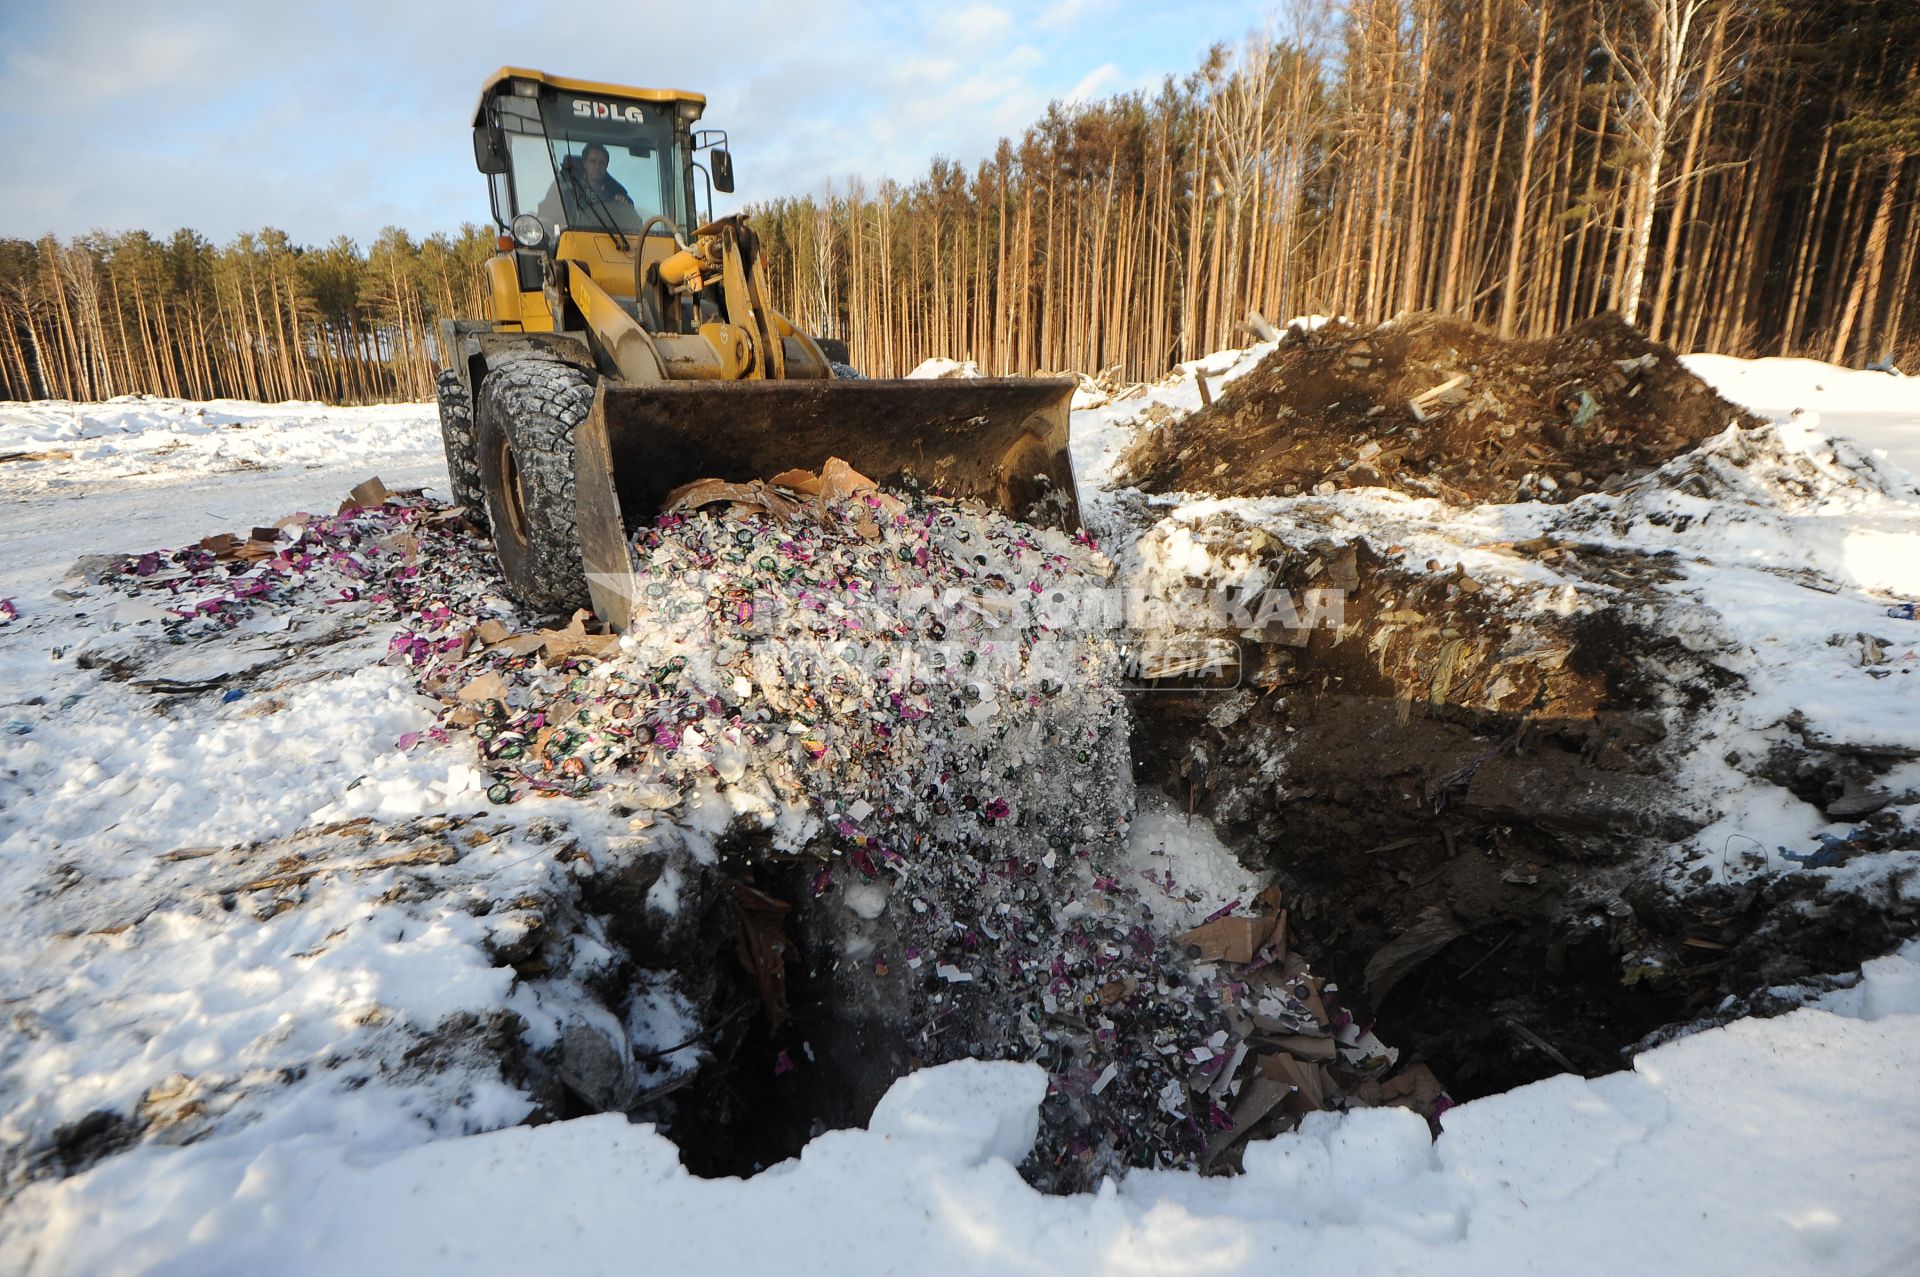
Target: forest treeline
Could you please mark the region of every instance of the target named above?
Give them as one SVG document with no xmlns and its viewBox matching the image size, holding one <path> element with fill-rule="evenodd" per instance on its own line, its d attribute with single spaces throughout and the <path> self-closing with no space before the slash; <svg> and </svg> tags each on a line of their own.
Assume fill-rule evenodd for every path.
<svg viewBox="0 0 1920 1277">
<path fill-rule="evenodd" d="M 1913 0 L 1327 0 L 1302 0 L 1283 29 L 1215 49 L 1196 72 L 1149 91 L 1060 105 L 972 170 L 940 159 L 918 180 L 861 185 L 754 206 L 780 305 L 807 329 L 848 339 L 855 363 L 875 375 L 899 374 L 932 353 L 971 359 L 992 372 L 1116 369 L 1131 378 L 1245 339 L 1245 315 L 1343 314 L 1367 322 L 1418 308 L 1463 315 L 1513 336 L 1544 334 L 1610 309 L 1678 348 L 1920 365 L 1920 10 Z M 0 241 L 0 396 L 96 398 L 127 392 L 349 402 L 430 396 L 437 317 L 477 314 L 491 229 L 416 240 L 391 228 L 364 250 L 346 239 L 308 249 L 269 229 L 217 247 L 190 231 Z"/>
<path fill-rule="evenodd" d="M 86 235 L 68 242 L 0 240 L 0 398 L 93 400 L 140 392 L 195 399 L 230 397 L 271 401 L 298 399 L 350 403 L 431 398 L 436 356 L 431 332 L 439 316 L 480 314 L 483 261 L 496 250 L 493 230 L 467 225 L 456 238 L 439 233 L 417 242 L 397 228 L 388 228 L 365 250 L 343 237 L 320 249 L 297 246 L 276 229 L 244 234 L 222 247 L 187 229 L 161 240 L 144 232 Z"/>
<path fill-rule="evenodd" d="M 1134 379 L 1245 338 L 1244 315 L 1338 314 L 1369 322 L 1419 308 L 1464 316 L 1513 336 L 1548 334 L 1600 311 L 1620 312 L 1669 345 L 1743 355 L 1797 354 L 1857 364 L 1891 356 L 1920 372 L 1920 4 L 1912 0 L 1351 0 L 1319 10 L 1296 4 L 1293 28 L 1217 50 L 1195 74 L 1150 92 L 1053 109 L 973 171 L 939 160 L 922 179 L 769 203 L 754 222 L 773 247 L 777 296 L 803 325 L 846 334 L 856 363 L 877 374 L 901 372 L 929 353 L 973 359 L 990 372 L 1117 369 Z"/>
</svg>

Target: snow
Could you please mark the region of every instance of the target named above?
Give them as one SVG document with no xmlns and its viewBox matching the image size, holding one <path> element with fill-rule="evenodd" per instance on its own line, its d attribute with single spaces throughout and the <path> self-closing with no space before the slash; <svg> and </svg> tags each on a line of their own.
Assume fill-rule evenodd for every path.
<svg viewBox="0 0 1920 1277">
<path fill-rule="evenodd" d="M 1075 395 L 1070 448 L 1084 521 L 1102 538 L 1122 532 L 1125 524 L 1116 517 L 1112 490 L 1113 468 L 1140 425 L 1152 413 L 1168 412 L 1183 415 L 1199 409 L 1204 404 L 1196 378 L 1204 374 L 1213 393 L 1252 370 L 1276 347 L 1269 341 L 1243 350 L 1226 350 L 1176 365 L 1170 374 L 1156 383 L 1133 388 L 1119 398 Z M 1306 325 L 1316 328 L 1323 320 Z"/>
<path fill-rule="evenodd" d="M 973 361 L 957 361 L 942 357 L 932 357 L 922 362 L 906 374 L 907 379 L 979 378 L 985 375 Z"/>
<path fill-rule="evenodd" d="M 1151 885 L 1147 897 L 1173 931 L 1189 930 L 1231 903 L 1250 905 L 1267 881 L 1245 869 L 1217 836 L 1210 821 L 1204 816 L 1189 816 L 1155 793 L 1141 792 L 1123 864 L 1127 872 Z"/>
<path fill-rule="evenodd" d="M 16 597 L 24 609 L 42 606 L 77 556 L 185 544 L 222 529 L 240 533 L 306 506 L 330 511 L 359 480 L 379 472 L 393 489 L 422 485 L 449 491 L 433 406 L 408 404 L 345 408 L 303 403 L 267 405 L 228 400 L 194 402 L 135 396 L 94 405 L 55 401 L 0 405 L 0 454 L 44 454 L 44 459 L 0 461 L 0 540 L 8 549 L 0 564 L 0 597 Z"/>
<path fill-rule="evenodd" d="M 572 941 L 572 975 L 536 991 L 490 955 L 530 923 L 520 901 L 571 899 L 575 846 L 614 862 L 645 838 L 604 804 L 488 806 L 469 750 L 394 744 L 433 722 L 403 671 L 378 663 L 391 632 L 304 612 L 212 652 L 156 648 L 137 608 L 67 591 L 79 556 L 174 545 L 333 505 L 361 478 L 445 487 L 432 406 L 352 408 L 131 399 L 104 405 L 0 405 L 0 471 L 0 591 L 21 613 L 0 627 L 0 995 L 10 1021 L 0 1054 L 0 1268 L 29 1272 L 627 1271 L 634 1264 L 689 1271 L 1271 1272 L 1307 1263 L 1467 1272 L 1893 1272 L 1920 1250 L 1919 944 L 1867 963 L 1856 982 L 1780 1019 L 1738 1021 L 1641 1053 L 1630 1070 L 1590 1081 L 1566 1076 L 1448 1110 L 1437 1142 L 1415 1116 L 1393 1108 L 1313 1117 L 1297 1132 L 1249 1149 L 1240 1178 L 1139 1171 L 1091 1196 L 1044 1197 L 1013 1170 L 1034 1137 L 1046 1076 L 1033 1066 L 962 1061 L 897 1082 L 866 1129 L 822 1134 L 798 1158 L 745 1181 L 694 1179 L 652 1128 L 605 1116 L 521 1128 L 532 1103 L 473 1042 L 490 1015 L 519 1015 L 534 1047 L 592 1034 L 656 1046 L 685 1041 L 694 1020 L 672 989 L 642 989 L 616 1025 L 582 992 L 613 951 L 587 931 Z M 1194 526 L 1226 510 L 1285 535 L 1361 530 L 1470 571 L 1503 596 L 1551 611 L 1592 607 L 1606 591 L 1499 548 L 1553 530 L 1600 543 L 1680 552 L 1667 623 L 1745 678 L 1747 692 L 1715 703 L 1682 782 L 1720 816 L 1694 840 L 1720 877 L 1784 868 L 1774 851 L 1846 830 L 1728 759 L 1762 754 L 1790 716 L 1816 739 L 1913 748 L 1920 627 L 1887 611 L 1920 595 L 1920 395 L 1912 380 L 1797 361 L 1690 357 L 1692 368 L 1778 425 L 1760 439 L 1714 439 L 1657 484 L 1564 505 L 1454 508 L 1373 490 L 1300 501 L 1164 503 L 1143 538 L 1126 496 L 1107 490 L 1114 459 L 1148 411 L 1185 412 L 1265 355 L 1268 346 L 1213 354 L 1132 395 L 1082 387 L 1072 447 L 1088 518 L 1143 589 L 1195 567 Z M 1171 925 L 1187 925 L 1259 890 L 1203 820 L 1143 797 L 1121 861 Z M 146 1114 L 159 1132 L 62 1177 L 48 1135 L 104 1112 Z M 258 916 L 232 891 L 289 859 L 327 864 L 301 908 Z M 175 680 L 252 670 L 248 694 L 167 699 L 97 672 L 118 659 Z M 396 824 L 458 853 L 448 864 L 382 866 L 373 830 Z M 1915 856 L 1896 851 L 1831 870 L 1834 885 L 1887 882 Z M 671 864 L 646 895 L 668 916 L 684 883 Z M 620 1084 L 654 1084 L 693 1063 L 691 1048 Z M 888 907 L 877 887 L 848 901 L 862 916 Z M 1882 780 L 1920 793 L 1920 763 Z M 1860 634 L 1885 644 L 1882 664 L 1863 664 Z"/>
<path fill-rule="evenodd" d="M 606 1116 L 434 1141 L 383 1157 L 354 1157 L 327 1141 L 295 1135 L 240 1155 L 148 1145 L 20 1197 L 9 1218 L 12 1251 L 32 1273 L 168 1271 L 206 1273 L 630 1271 L 638 1255 L 659 1271 L 1030 1273 L 1267 1273 L 1298 1267 L 1472 1274 L 1533 1272 L 1893 1273 L 1919 1248 L 1920 1106 L 1907 1073 L 1920 1050 L 1920 945 L 1868 965 L 1856 1000 L 1872 1018 L 1824 1007 L 1712 1030 L 1641 1055 L 1632 1070 L 1589 1081 L 1566 1075 L 1449 1110 L 1437 1141 L 1417 1116 L 1392 1108 L 1313 1117 L 1297 1132 L 1249 1149 L 1246 1174 L 1225 1181 L 1146 1171 L 1092 1195 L 1048 1198 L 1023 1185 L 1012 1167 L 1032 1133 L 1045 1076 L 1034 1066 L 963 1061 L 902 1079 L 884 1099 L 869 1128 L 820 1135 L 800 1157 L 749 1180 L 698 1180 L 684 1172 L 672 1145 L 645 1126 Z"/>
<path fill-rule="evenodd" d="M 1750 360 L 1711 354 L 1694 354 L 1681 361 L 1728 400 L 1773 420 L 1794 420 L 1860 444 L 1911 475 L 1920 475 L 1920 429 L 1915 428 L 1916 379 L 1898 374 L 1849 369 L 1808 359 L 1770 358 Z"/>
</svg>

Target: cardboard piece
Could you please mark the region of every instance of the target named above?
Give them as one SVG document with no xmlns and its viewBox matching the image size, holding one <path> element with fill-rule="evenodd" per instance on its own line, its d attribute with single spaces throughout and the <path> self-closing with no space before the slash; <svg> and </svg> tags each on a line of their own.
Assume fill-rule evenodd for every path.
<svg viewBox="0 0 1920 1277">
<path fill-rule="evenodd" d="M 256 527 L 250 531 L 249 539 L 239 545 L 236 552 L 236 558 L 244 561 L 253 562 L 272 557 L 279 552 L 276 544 L 280 536 L 278 528 Z"/>
<path fill-rule="evenodd" d="M 1240 916 L 1220 918 L 1177 936 L 1176 941 L 1195 961 L 1227 961 L 1241 964 L 1250 963 L 1271 929 L 1271 923 L 1265 919 Z"/>
<path fill-rule="evenodd" d="M 819 494 L 825 500 L 839 499 L 864 491 L 877 491 L 878 487 L 875 481 L 862 474 L 838 457 L 830 457 L 822 467 Z"/>
<path fill-rule="evenodd" d="M 1329 1017 L 1318 991 L 1320 983 L 1319 978 L 1311 978 L 1296 987 L 1296 993 L 1306 1004 L 1318 1023 L 1324 1028 L 1329 1024 Z"/>
<path fill-rule="evenodd" d="M 1425 1114 L 1431 1110 L 1433 1104 L 1443 1093 L 1444 1087 L 1426 1064 L 1417 1062 L 1407 1066 L 1394 1076 L 1379 1082 L 1381 1104 L 1409 1108 Z"/>
<path fill-rule="evenodd" d="M 416 537 L 410 532 L 401 532 L 380 539 L 377 543 L 380 547 L 390 553 L 398 556 L 404 561 L 410 562 L 417 558 L 419 551 L 419 545 Z"/>
<path fill-rule="evenodd" d="M 1306 1061 L 1322 1063 L 1330 1062 L 1337 1057 L 1338 1045 L 1334 1038 L 1303 1035 L 1284 1035 L 1262 1039 L 1288 1054 Z"/>
<path fill-rule="evenodd" d="M 351 489 L 347 503 L 341 509 L 356 508 L 368 508 L 384 504 L 391 494 L 384 484 L 376 475 Z"/>
<path fill-rule="evenodd" d="M 1282 1104 L 1290 1094 L 1288 1085 L 1257 1074 L 1244 1087 L 1230 1114 L 1231 1128 L 1214 1134 L 1209 1141 L 1208 1153 L 1210 1162 L 1235 1145 L 1246 1139 L 1256 1125 Z"/>
<path fill-rule="evenodd" d="M 1319 1026 L 1328 1026 L 1329 1019 L 1323 1002 L 1319 996 L 1319 988 L 1323 982 L 1312 974 L 1305 960 L 1295 953 L 1289 953 L 1276 969 L 1258 971 L 1254 979 L 1266 981 L 1272 987 L 1303 1004 Z"/>
<path fill-rule="evenodd" d="M 821 477 L 814 472 L 801 469 L 792 469 L 773 476 L 769 481 L 773 485 L 784 488 L 804 496 L 818 496 L 821 490 Z"/>
<path fill-rule="evenodd" d="M 800 505 L 763 482 L 734 483 L 716 478 L 705 478 L 690 482 L 671 491 L 662 503 L 661 513 L 666 514 L 695 509 L 722 502 L 730 502 L 733 513 L 743 510 L 764 512 L 782 520 L 798 512 Z"/>
<path fill-rule="evenodd" d="M 1325 1069 L 1321 1064 L 1296 1059 L 1289 1054 L 1277 1053 L 1259 1056 L 1256 1061 L 1256 1068 L 1262 1077 L 1292 1088 L 1300 1097 L 1306 1107 L 1315 1110 L 1327 1109 L 1333 1087 Z"/>
<path fill-rule="evenodd" d="M 785 968 L 795 952 L 785 933 L 784 922 L 790 907 L 788 903 L 736 880 L 732 883 L 737 927 L 736 955 L 740 963 L 754 978 L 770 1028 L 778 1028 L 788 1017 Z"/>
<path fill-rule="evenodd" d="M 575 612 L 568 626 L 563 630 L 540 630 L 539 639 L 549 659 L 561 659 L 574 655 L 603 656 L 618 648 L 618 635 L 607 633 L 589 633 L 585 624 L 591 617 L 591 613 L 583 609 Z"/>
<path fill-rule="evenodd" d="M 1271 915 L 1271 924 L 1266 937 L 1261 944 L 1261 948 L 1276 954 L 1285 954 L 1287 950 L 1287 933 L 1289 917 L 1287 909 L 1280 908 Z"/>
<path fill-rule="evenodd" d="M 470 682 L 459 691 L 458 696 L 460 701 L 471 704 L 489 700 L 500 700 L 506 697 L 509 689 L 504 679 L 496 672 L 489 671 Z"/>
<path fill-rule="evenodd" d="M 498 620 L 490 618 L 483 621 L 470 632 L 472 640 L 489 649 L 503 650 L 514 656 L 525 656 L 543 646 L 546 641 L 541 633 L 516 634 Z"/>
<path fill-rule="evenodd" d="M 1324 1023 L 1314 1018 L 1314 1008 L 1305 995 L 1311 993 L 1311 985 L 1286 981 L 1271 966 L 1250 968 L 1242 974 L 1247 986 L 1248 997 L 1245 1008 L 1247 1015 L 1263 1034 L 1315 1034 L 1316 1028 L 1325 1028 Z"/>
</svg>

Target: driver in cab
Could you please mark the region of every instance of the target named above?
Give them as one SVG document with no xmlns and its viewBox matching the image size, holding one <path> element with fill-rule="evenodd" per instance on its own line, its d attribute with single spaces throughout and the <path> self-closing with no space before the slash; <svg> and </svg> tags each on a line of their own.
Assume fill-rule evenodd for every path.
<svg viewBox="0 0 1920 1277">
<path fill-rule="evenodd" d="M 575 170 L 575 180 L 579 182 L 588 195 L 604 203 L 619 201 L 631 206 L 633 202 L 623 185 L 609 175 L 609 150 L 601 143 L 591 142 L 581 151 L 579 168 Z"/>
<path fill-rule="evenodd" d="M 638 215 L 631 197 L 623 185 L 609 174 L 609 150 L 600 142 L 589 142 L 578 156 L 567 156 L 562 160 L 559 183 L 550 188 L 537 207 L 536 215 L 556 235 L 564 223 L 561 186 L 565 185 L 575 207 L 582 210 L 587 228 L 591 229 L 596 221 L 593 209 L 601 207 L 617 227 L 637 221 Z"/>
</svg>

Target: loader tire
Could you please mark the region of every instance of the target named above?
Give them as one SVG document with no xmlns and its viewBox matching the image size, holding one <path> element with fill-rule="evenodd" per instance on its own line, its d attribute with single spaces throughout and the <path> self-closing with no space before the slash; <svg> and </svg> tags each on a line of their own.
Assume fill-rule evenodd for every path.
<svg viewBox="0 0 1920 1277">
<path fill-rule="evenodd" d="M 474 427 L 472 404 L 467 391 L 457 372 L 450 369 L 439 373 L 436 383 L 436 397 L 453 504 L 463 506 L 471 522 L 484 528 L 487 524 L 485 488 L 480 471 L 477 435 Z"/>
<path fill-rule="evenodd" d="M 587 416 L 595 397 L 592 375 L 567 363 L 527 357 L 497 365 L 483 380 L 478 397 L 478 454 L 494 545 L 508 593 L 524 606 L 543 612 L 563 613 L 590 605 L 580 548 L 575 502 L 574 428 Z"/>
</svg>

